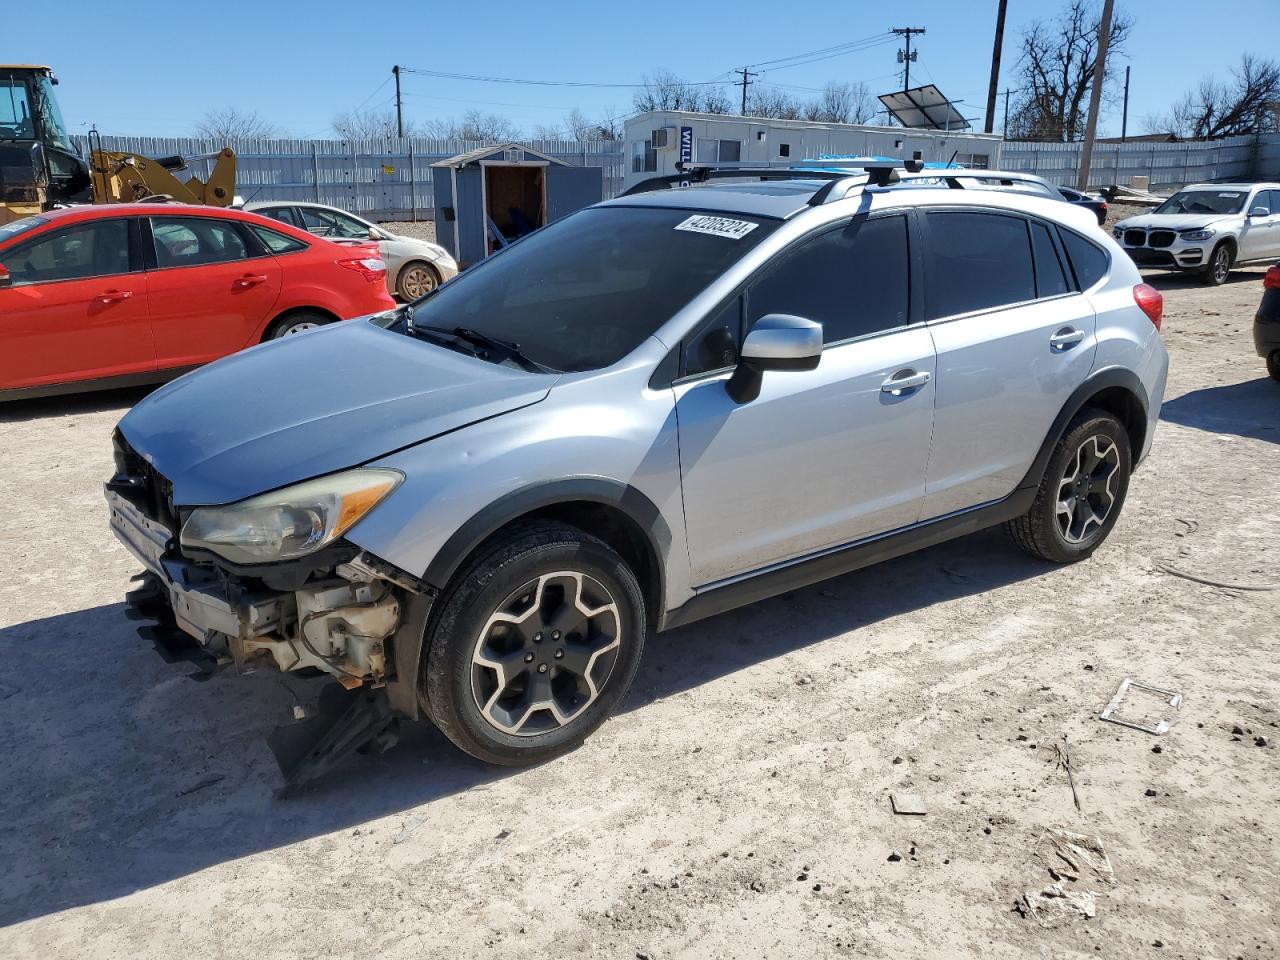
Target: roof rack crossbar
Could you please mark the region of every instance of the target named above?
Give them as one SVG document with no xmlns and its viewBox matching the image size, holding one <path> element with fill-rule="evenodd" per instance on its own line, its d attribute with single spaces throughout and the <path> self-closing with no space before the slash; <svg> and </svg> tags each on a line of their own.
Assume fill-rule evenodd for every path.
<svg viewBox="0 0 1280 960">
<path fill-rule="evenodd" d="M 620 195 L 627 196 L 667 189 L 683 184 L 704 183 L 713 179 L 756 179 L 760 181 L 789 180 L 828 180 L 807 203 L 814 206 L 844 198 L 852 187 L 861 185 L 888 186 L 900 180 L 900 171 L 917 174 L 924 170 L 923 161 L 905 160 L 900 162 L 866 161 L 815 160 L 810 162 L 821 166 L 810 167 L 790 165 L 783 167 L 736 162 L 677 164 L 678 173 L 649 178 L 636 184 Z"/>
</svg>

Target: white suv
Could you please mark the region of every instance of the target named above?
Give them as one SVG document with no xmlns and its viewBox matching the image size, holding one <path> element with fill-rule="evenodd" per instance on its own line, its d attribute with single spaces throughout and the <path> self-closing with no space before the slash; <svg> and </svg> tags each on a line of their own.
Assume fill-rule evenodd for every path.
<svg viewBox="0 0 1280 960">
<path fill-rule="evenodd" d="M 1190 184 L 1147 214 L 1119 221 L 1111 232 L 1136 264 L 1198 273 L 1208 285 L 1224 284 L 1233 266 L 1254 262 L 1273 261 L 1280 256 L 1280 183 L 1242 184 Z"/>
</svg>

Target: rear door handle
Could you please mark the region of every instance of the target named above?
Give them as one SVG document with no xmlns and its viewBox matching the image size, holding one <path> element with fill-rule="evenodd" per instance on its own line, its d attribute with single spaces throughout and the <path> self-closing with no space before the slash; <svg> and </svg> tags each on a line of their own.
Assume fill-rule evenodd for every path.
<svg viewBox="0 0 1280 960">
<path fill-rule="evenodd" d="M 927 372 L 918 372 L 908 369 L 900 371 L 882 383 L 882 392 L 898 395 L 924 386 L 930 381 L 931 375 Z"/>
<path fill-rule="evenodd" d="M 1066 350 L 1081 342 L 1086 334 L 1082 331 L 1067 327 L 1060 330 L 1053 335 L 1050 339 L 1051 347 L 1058 350 Z"/>
<path fill-rule="evenodd" d="M 269 278 L 265 275 L 257 275 L 247 274 L 235 280 L 235 286 L 243 288 L 247 288 L 261 283 L 265 283 Z"/>
<path fill-rule="evenodd" d="M 98 295 L 97 300 L 103 304 L 109 304 L 119 302 L 126 300 L 132 296 L 132 291 L 108 290 Z"/>
</svg>

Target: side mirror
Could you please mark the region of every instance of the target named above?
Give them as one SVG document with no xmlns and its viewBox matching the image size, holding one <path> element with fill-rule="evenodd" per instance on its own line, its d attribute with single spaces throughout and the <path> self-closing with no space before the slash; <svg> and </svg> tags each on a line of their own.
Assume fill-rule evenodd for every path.
<svg viewBox="0 0 1280 960">
<path fill-rule="evenodd" d="M 375 241 L 381 240 L 382 236 L 379 230 L 375 227 L 370 227 L 367 232 L 368 239 Z"/>
<path fill-rule="evenodd" d="M 823 347 L 823 331 L 821 323 L 795 316 L 780 314 L 769 314 L 760 319 L 747 336 L 743 344 L 738 365 L 725 387 L 729 395 L 738 404 L 753 401 L 759 394 L 763 372 L 768 371 L 799 371 L 816 369 L 820 361 Z"/>
<path fill-rule="evenodd" d="M 1249 213 L 1249 218 L 1260 217 L 1267 217 L 1271 215 L 1271 211 L 1268 207 L 1259 205 L 1252 208 Z"/>
</svg>

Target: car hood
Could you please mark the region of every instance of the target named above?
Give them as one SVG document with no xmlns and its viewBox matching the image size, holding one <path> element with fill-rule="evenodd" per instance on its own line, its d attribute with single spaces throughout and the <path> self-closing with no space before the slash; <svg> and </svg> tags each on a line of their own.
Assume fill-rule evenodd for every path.
<svg viewBox="0 0 1280 960">
<path fill-rule="evenodd" d="M 1206 227 L 1232 218 L 1224 215 L 1184 214 L 1143 214 L 1120 221 L 1115 225 L 1122 228 L 1133 227 L 1155 229 L 1171 229 L 1177 231 Z"/>
<path fill-rule="evenodd" d="M 222 504 L 374 460 L 390 452 L 545 399 L 558 376 L 512 370 L 381 328 L 362 318 L 269 342 L 215 362 L 174 381 L 148 396 L 123 418 L 118 428 L 130 445 L 172 484 L 174 503 L 182 505 Z"/>
</svg>

